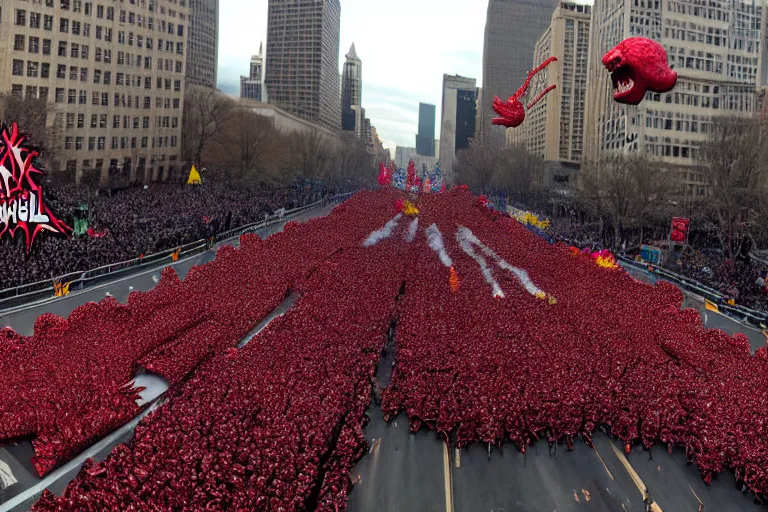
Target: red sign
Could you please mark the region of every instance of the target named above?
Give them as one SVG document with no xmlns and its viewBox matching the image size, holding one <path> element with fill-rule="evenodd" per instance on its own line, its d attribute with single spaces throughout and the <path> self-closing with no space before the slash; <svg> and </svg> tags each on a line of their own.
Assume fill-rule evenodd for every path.
<svg viewBox="0 0 768 512">
<path fill-rule="evenodd" d="M 45 201 L 42 187 L 38 182 L 46 174 L 35 166 L 35 160 L 39 153 L 29 142 L 25 134 L 21 134 L 15 122 L 11 127 L 1 126 L 0 132 L 0 238 L 7 233 L 13 239 L 17 231 L 21 230 L 25 236 L 25 246 L 28 253 L 37 234 L 43 231 L 66 235 L 72 230 L 55 217 Z"/>
<path fill-rule="evenodd" d="M 690 219 L 684 218 L 673 218 L 670 239 L 674 242 L 680 244 L 687 244 L 689 235 L 690 225 Z"/>
</svg>

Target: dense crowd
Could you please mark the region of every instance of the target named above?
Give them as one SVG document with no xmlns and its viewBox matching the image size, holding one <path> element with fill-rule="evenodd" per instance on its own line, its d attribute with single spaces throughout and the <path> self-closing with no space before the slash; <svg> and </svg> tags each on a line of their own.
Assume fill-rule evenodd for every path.
<svg viewBox="0 0 768 512">
<path fill-rule="evenodd" d="M 284 207 L 288 209 L 317 200 L 320 192 L 300 184 L 290 187 L 280 187 L 264 184 L 231 184 L 222 179 L 211 179 L 198 186 L 181 186 L 177 184 L 154 184 L 146 188 L 141 186 L 124 189 L 111 194 L 97 193 L 85 187 L 65 186 L 48 186 L 45 191 L 53 212 L 71 228 L 77 208 L 85 204 L 88 208 L 88 223 L 91 233 L 66 239 L 44 234 L 37 237 L 29 255 L 25 257 L 20 236 L 16 239 L 13 248 L 0 251 L 0 259 L 4 270 L 0 279 L 0 289 L 56 278 L 75 271 L 83 271 L 169 249 L 258 221 Z"/>
</svg>

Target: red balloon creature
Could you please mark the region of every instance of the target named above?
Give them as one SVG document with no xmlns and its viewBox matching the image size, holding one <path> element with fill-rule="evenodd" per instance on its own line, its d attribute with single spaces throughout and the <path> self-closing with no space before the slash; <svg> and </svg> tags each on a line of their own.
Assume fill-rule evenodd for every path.
<svg viewBox="0 0 768 512">
<path fill-rule="evenodd" d="M 665 49 L 657 42 L 648 38 L 632 37 L 624 40 L 606 54 L 601 61 L 611 74 L 614 90 L 614 98 L 616 102 L 625 104 L 638 105 L 643 99 L 647 91 L 662 93 L 668 92 L 674 88 L 677 82 L 678 74 L 669 67 Z"/>
<path fill-rule="evenodd" d="M 494 99 L 493 108 L 501 117 L 492 119 L 492 124 L 508 127 L 518 127 L 525 121 L 526 109 L 520 101 L 520 99 L 527 94 L 528 88 L 533 77 L 538 73 L 544 69 L 551 63 L 557 61 L 557 57 L 550 57 L 537 68 L 529 72 L 526 81 L 508 101 L 504 103 L 496 96 Z M 551 85 L 543 91 L 531 102 L 527 105 L 527 109 L 530 109 L 548 93 L 556 88 L 556 85 Z"/>
</svg>

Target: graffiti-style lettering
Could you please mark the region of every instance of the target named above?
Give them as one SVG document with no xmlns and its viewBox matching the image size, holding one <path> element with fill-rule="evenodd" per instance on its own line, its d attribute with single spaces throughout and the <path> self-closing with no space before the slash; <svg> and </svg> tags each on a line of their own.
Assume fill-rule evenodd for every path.
<svg viewBox="0 0 768 512">
<path fill-rule="evenodd" d="M 44 176 L 44 172 L 36 167 L 34 162 L 39 155 L 38 151 L 30 145 L 25 134 L 20 133 L 18 126 L 14 123 L 9 127 L 1 126 L 0 134 L 0 238 L 7 233 L 12 239 L 18 229 L 24 233 L 26 250 L 28 253 L 37 234 L 44 230 L 57 234 L 67 235 L 72 229 L 57 219 L 45 202 L 43 190 L 38 181 Z"/>
</svg>

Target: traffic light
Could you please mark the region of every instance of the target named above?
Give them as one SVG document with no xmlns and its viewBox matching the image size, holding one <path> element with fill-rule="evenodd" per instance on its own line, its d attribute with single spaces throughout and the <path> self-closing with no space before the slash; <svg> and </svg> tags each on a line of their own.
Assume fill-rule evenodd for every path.
<svg viewBox="0 0 768 512">
<path fill-rule="evenodd" d="M 687 244 L 689 235 L 690 225 L 690 219 L 684 218 L 672 218 L 672 226 L 670 238 L 673 242 L 680 244 Z"/>
</svg>

